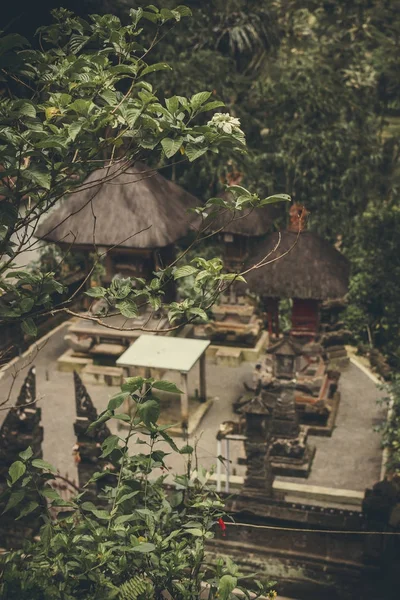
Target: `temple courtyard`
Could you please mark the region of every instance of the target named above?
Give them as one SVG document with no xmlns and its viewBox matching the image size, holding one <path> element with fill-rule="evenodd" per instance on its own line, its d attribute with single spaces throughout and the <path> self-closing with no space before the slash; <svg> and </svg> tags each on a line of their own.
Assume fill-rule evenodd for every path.
<svg viewBox="0 0 400 600">
<path fill-rule="evenodd" d="M 277 482 L 297 483 L 312 490 L 311 486 L 361 492 L 380 479 L 382 464 L 382 453 L 379 433 L 373 430 L 384 419 L 385 411 L 376 402 L 382 393 L 378 390 L 373 377 L 356 362 L 351 362 L 347 369 L 343 371 L 340 382 L 341 399 L 335 427 L 332 437 L 309 436 L 310 441 L 317 449 L 309 479 L 276 477 Z M 44 428 L 43 455 L 44 459 L 55 465 L 61 474 L 77 481 L 77 472 L 72 451 L 75 441 L 73 426 L 75 418 L 75 407 L 73 377 L 72 373 L 58 372 L 56 361 L 67 349 L 67 343 L 63 340 L 69 323 L 64 323 L 45 339 L 39 341 L 37 349 L 31 350 L 29 356 L 15 361 L 0 377 L 0 389 L 3 398 L 8 396 L 11 387 L 10 400 L 15 400 L 28 368 L 34 364 L 37 375 L 37 394 L 42 411 L 42 424 Z M 206 368 L 207 394 L 212 404 L 189 441 L 192 445 L 196 444 L 198 464 L 210 470 L 217 462 L 217 448 L 216 435 L 221 422 L 239 419 L 233 412 L 232 403 L 243 393 L 243 380 L 248 380 L 254 365 L 245 361 L 237 367 L 218 366 L 207 360 Z M 86 385 L 98 412 L 104 410 L 110 397 L 120 390 L 117 386 Z M 237 478 L 245 474 L 245 466 L 237 464 L 237 459 L 244 456 L 243 442 L 230 441 L 230 473 Z M 165 460 L 169 468 L 177 472 L 183 468 L 183 457 L 174 453 Z M 189 374 L 189 389 L 199 389 L 199 372 L 195 367 Z M 163 377 L 179 384 L 179 373 L 167 372 Z M 111 421 L 109 425 L 113 433 L 117 433 L 117 421 Z M 185 444 L 182 438 L 174 438 L 178 446 Z M 0 414 L 0 424 L 8 412 L 3 410 Z M 225 455 L 225 444 L 223 440 L 221 454 Z M 224 465 L 221 470 L 224 476 L 225 470 Z"/>
</svg>

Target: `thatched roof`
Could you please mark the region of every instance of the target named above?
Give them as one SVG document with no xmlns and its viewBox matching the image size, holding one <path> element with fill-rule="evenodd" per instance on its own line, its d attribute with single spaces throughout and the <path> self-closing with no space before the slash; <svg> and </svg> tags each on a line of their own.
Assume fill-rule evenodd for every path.
<svg viewBox="0 0 400 600">
<path fill-rule="evenodd" d="M 269 297 L 308 299 L 322 300 L 343 297 L 348 290 L 349 265 L 347 259 L 329 243 L 313 232 L 304 231 L 299 234 L 287 231 L 282 233 L 281 243 L 276 251 L 272 252 L 278 241 L 278 233 L 271 234 L 257 246 L 257 251 L 248 260 L 248 267 L 262 260 L 267 254 L 272 253 L 267 260 L 274 259 L 282 255 L 294 245 L 298 235 L 298 240 L 296 244 L 288 254 L 270 264 L 250 272 L 246 276 L 248 287 L 252 292 Z"/>
<path fill-rule="evenodd" d="M 87 188 L 91 183 L 107 177 L 107 181 L 71 195 L 62 200 L 58 206 L 37 229 L 36 236 L 44 240 L 80 246 L 93 245 L 95 226 L 95 243 L 99 246 L 118 246 L 141 249 L 160 248 L 173 243 L 187 234 L 194 219 L 187 209 L 201 204 L 196 198 L 174 183 L 140 163 L 136 163 L 110 180 L 112 173 L 118 172 L 115 165 L 109 172 L 106 168 L 97 170 L 90 175 L 82 185 Z M 137 235 L 127 238 L 140 231 Z"/>
<path fill-rule="evenodd" d="M 214 232 L 223 228 L 223 232 L 240 235 L 248 237 L 255 236 L 261 236 L 271 231 L 274 220 L 279 216 L 279 209 L 277 205 L 268 205 L 261 208 L 249 209 L 245 209 L 242 211 L 238 211 L 235 215 L 230 211 L 222 209 L 216 217 L 212 217 L 212 226 L 211 228 Z M 217 196 L 227 200 L 231 194 L 227 191 Z"/>
</svg>

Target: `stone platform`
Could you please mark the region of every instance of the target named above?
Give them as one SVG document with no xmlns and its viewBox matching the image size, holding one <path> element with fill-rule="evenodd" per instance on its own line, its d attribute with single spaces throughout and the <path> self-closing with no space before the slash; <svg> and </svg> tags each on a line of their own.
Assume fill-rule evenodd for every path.
<svg viewBox="0 0 400 600">
<path fill-rule="evenodd" d="M 264 330 L 261 334 L 254 347 L 237 346 L 212 344 L 208 347 L 206 354 L 207 358 L 213 363 L 220 366 L 227 366 L 236 367 L 243 362 L 257 362 L 260 357 L 268 346 L 269 340 L 268 332 Z"/>
</svg>

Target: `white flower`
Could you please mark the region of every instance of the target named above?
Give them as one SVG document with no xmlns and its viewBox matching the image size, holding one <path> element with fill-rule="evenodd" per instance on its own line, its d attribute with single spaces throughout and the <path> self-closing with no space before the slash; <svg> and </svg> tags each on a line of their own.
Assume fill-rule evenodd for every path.
<svg viewBox="0 0 400 600">
<path fill-rule="evenodd" d="M 215 113 L 212 118 L 208 123 L 208 126 L 214 126 L 218 129 L 220 129 L 225 133 L 229 134 L 233 133 L 238 132 L 242 133 L 240 126 L 240 119 L 233 117 L 228 113 Z"/>
</svg>

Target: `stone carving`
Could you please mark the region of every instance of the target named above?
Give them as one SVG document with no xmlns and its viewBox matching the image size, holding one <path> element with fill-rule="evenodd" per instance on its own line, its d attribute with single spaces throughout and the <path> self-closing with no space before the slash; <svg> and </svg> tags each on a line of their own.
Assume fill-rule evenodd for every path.
<svg viewBox="0 0 400 600">
<path fill-rule="evenodd" d="M 20 460 L 19 453 L 31 447 L 33 454 L 33 458 L 42 458 L 43 429 L 40 424 L 41 420 L 41 409 L 36 406 L 36 374 L 35 367 L 31 367 L 24 381 L 17 399 L 15 406 L 10 409 L 0 429 L 0 495 L 6 484 L 6 480 L 9 468 L 13 462 Z M 29 525 L 14 521 L 15 515 L 12 510 L 7 514 L 7 518 L 1 519 L 0 534 L 0 547 L 16 547 L 21 546 L 24 540 L 32 536 L 35 531 L 39 528 L 40 524 L 34 516 L 30 517 Z M 0 515 L 5 507 L 0 498 Z"/>
<path fill-rule="evenodd" d="M 78 468 L 79 487 L 83 487 L 87 483 L 94 473 L 102 470 L 108 466 L 108 461 L 100 458 L 102 452 L 101 446 L 105 439 L 111 434 L 109 429 L 104 423 L 91 430 L 88 430 L 90 424 L 94 422 L 98 417 L 97 411 L 78 373 L 74 371 L 74 379 L 76 411 L 77 418 L 74 424 L 74 430 L 77 438 L 77 442 L 73 449 L 75 458 Z"/>
<path fill-rule="evenodd" d="M 274 478 L 270 462 L 269 449 L 271 434 L 271 421 L 273 409 L 269 404 L 267 399 L 263 398 L 260 382 L 257 389 L 254 398 L 243 407 L 243 413 L 245 417 L 245 431 L 246 439 L 244 443 L 245 448 L 247 468 L 243 491 L 243 495 L 255 495 L 272 496 L 272 488 Z"/>
<path fill-rule="evenodd" d="M 276 398 L 275 403 L 271 431 L 272 440 L 270 448 L 270 454 L 274 472 L 276 474 L 292 476 L 308 477 L 315 452 L 315 447 L 309 446 L 307 442 L 308 434 L 308 427 L 302 426 L 300 424 L 295 402 L 295 393 L 294 384 L 283 387 L 280 393 Z"/>
<path fill-rule="evenodd" d="M 35 367 L 31 367 L 26 377 L 22 386 L 16 402 L 15 407 L 11 408 L 4 421 L 0 431 L 0 476 L 6 474 L 10 465 L 18 458 L 18 454 L 30 446 L 33 451 L 34 457 L 38 458 L 42 457 L 42 452 L 41 445 L 43 438 L 43 429 L 40 424 L 41 416 L 41 410 L 36 405 L 36 374 Z"/>
</svg>

